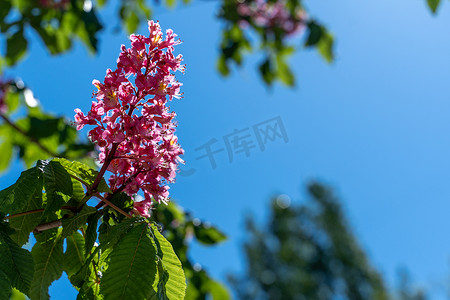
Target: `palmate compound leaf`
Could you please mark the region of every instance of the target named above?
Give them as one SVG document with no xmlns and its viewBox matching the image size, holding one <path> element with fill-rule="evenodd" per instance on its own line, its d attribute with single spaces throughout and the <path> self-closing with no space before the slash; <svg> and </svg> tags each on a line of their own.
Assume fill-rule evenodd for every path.
<svg viewBox="0 0 450 300">
<path fill-rule="evenodd" d="M 9 235 L 11 231 L 6 224 L 2 223 L 0 232 L 0 272 L 3 272 L 8 278 L 11 286 L 28 295 L 29 293 L 31 283 L 33 276 L 33 259 L 30 252 L 20 247 L 11 239 Z"/>
<path fill-rule="evenodd" d="M 20 212 L 22 212 L 24 207 L 26 207 L 33 197 L 36 190 L 42 190 L 42 182 L 41 177 L 42 173 L 35 167 L 34 167 L 21 173 L 19 178 L 16 183 L 5 189 L 0 192 L 0 212 L 4 214 L 10 214 Z"/>
<path fill-rule="evenodd" d="M 163 281 L 165 285 L 158 285 L 158 294 L 165 294 L 169 300 L 184 300 L 186 289 L 186 280 L 182 265 L 175 253 L 170 243 L 158 230 L 155 225 L 151 225 L 151 229 L 155 244 L 156 244 L 157 252 L 158 256 L 162 263 L 163 269 L 158 272 L 160 282 Z M 168 278 L 164 278 L 164 275 L 168 275 Z M 162 270 L 166 274 L 161 274 Z M 160 290 L 164 288 L 164 292 Z"/>
<path fill-rule="evenodd" d="M 64 263 L 63 244 L 63 240 L 60 236 L 61 234 L 61 230 L 56 231 L 48 230 L 46 232 L 37 234 L 35 236 L 37 241 L 36 242 L 32 249 L 32 254 L 35 266 L 35 269 L 30 291 L 30 298 L 34 300 L 43 300 L 49 299 L 48 288 L 52 282 L 58 279 L 62 275 Z"/>
<path fill-rule="evenodd" d="M 142 223 L 137 225 L 126 234 L 116 245 L 109 255 L 109 267 L 103 275 L 101 282 L 101 292 L 105 299 L 131 299 L 135 300 L 146 299 L 151 292 L 156 275 L 156 248 L 149 234 L 149 228 L 147 223 Z"/>
</svg>

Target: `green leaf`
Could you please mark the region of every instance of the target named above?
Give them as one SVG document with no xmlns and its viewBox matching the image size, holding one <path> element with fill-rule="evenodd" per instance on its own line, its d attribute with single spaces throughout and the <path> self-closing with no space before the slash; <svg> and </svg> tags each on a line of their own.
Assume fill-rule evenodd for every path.
<svg viewBox="0 0 450 300">
<path fill-rule="evenodd" d="M 307 25 L 309 32 L 307 39 L 305 43 L 305 46 L 314 46 L 321 40 L 324 33 L 324 27 L 321 26 L 314 21 L 310 21 Z"/>
<path fill-rule="evenodd" d="M 100 285 L 95 275 L 91 273 L 91 274 L 88 281 L 86 281 L 80 289 L 79 293 L 77 297 L 77 300 L 89 300 L 93 299 L 98 300 L 104 300 L 103 296 L 100 292 Z"/>
<path fill-rule="evenodd" d="M 72 198 L 78 202 L 80 202 L 84 197 L 86 193 L 84 188 L 83 187 L 82 183 L 77 180 L 73 178 L 71 178 L 73 191 Z"/>
<path fill-rule="evenodd" d="M 436 13 L 441 1 L 439 0 L 427 0 L 427 3 L 429 7 L 433 13 Z"/>
<path fill-rule="evenodd" d="M 0 211 L 5 214 L 21 212 L 23 208 L 27 206 L 27 205 L 32 199 L 36 190 L 42 190 L 42 181 L 40 178 L 41 172 L 35 167 L 22 172 L 19 178 L 16 183 L 0 192 Z"/>
<path fill-rule="evenodd" d="M 85 234 L 85 249 L 86 253 L 89 253 L 94 245 L 97 239 L 97 235 L 98 221 L 102 214 L 100 212 L 96 212 L 95 214 L 88 215 L 87 222 L 88 225 Z"/>
<path fill-rule="evenodd" d="M 152 289 L 152 285 L 155 280 L 156 272 L 156 249 L 149 235 L 149 229 L 147 223 L 143 223 L 136 226 L 123 237 L 114 248 L 109 257 L 109 266 L 103 276 L 101 284 L 101 291 L 106 299 L 135 299 L 133 300 L 145 299 Z"/>
<path fill-rule="evenodd" d="M 10 297 L 10 300 L 27 300 L 27 299 L 26 295 L 22 293 L 16 289 L 13 288 L 12 291 L 12 293 Z"/>
<path fill-rule="evenodd" d="M 126 212 L 128 212 L 132 210 L 133 208 L 133 203 L 134 203 L 130 196 L 129 196 L 125 193 L 117 193 L 119 194 L 115 194 L 110 201 L 117 206 Z"/>
<path fill-rule="evenodd" d="M 66 159 L 62 158 L 55 158 L 53 161 L 59 162 L 66 170 L 68 173 L 78 178 L 86 183 L 86 185 L 91 185 L 94 181 L 98 173 L 98 172 L 93 169 L 87 165 L 77 161 L 70 161 Z"/>
<path fill-rule="evenodd" d="M 46 191 L 47 197 L 47 201 L 44 213 L 45 216 L 48 213 L 53 213 L 59 210 L 63 204 L 68 202 L 73 194 L 73 190 L 71 178 L 69 174 L 59 162 L 55 161 L 38 161 L 36 167 L 42 171 L 44 180 L 44 187 Z"/>
<path fill-rule="evenodd" d="M 9 281 L 8 277 L 5 273 L 0 270 L 0 299 L 9 299 L 9 298 L 11 294 L 11 285 Z"/>
<path fill-rule="evenodd" d="M 70 235 L 74 232 L 78 230 L 81 226 L 85 225 L 89 216 L 96 213 L 98 211 L 93 207 L 92 207 L 85 205 L 81 211 L 77 214 L 67 219 L 63 219 L 62 222 L 62 226 L 63 228 L 62 233 L 62 237 L 65 237 Z"/>
<path fill-rule="evenodd" d="M 101 256 L 103 260 L 107 260 L 109 254 L 114 246 L 132 229 L 136 219 L 130 219 L 123 221 L 119 224 L 114 226 L 107 225 L 104 221 L 99 227 L 99 236 L 100 246 L 95 248 L 87 259 L 86 262 L 80 270 L 70 278 L 71 282 L 75 285 L 79 287 L 83 285 L 83 281 L 88 277 L 89 277 L 92 272 L 90 265 L 92 260 L 97 256 L 100 250 L 102 250 Z M 92 250 L 92 248 L 85 252 L 87 253 Z M 94 214 L 89 217 L 95 216 Z"/>
<path fill-rule="evenodd" d="M 287 64 L 283 61 L 279 61 L 277 65 L 278 68 L 277 73 L 278 76 L 282 82 L 288 86 L 294 86 L 295 82 L 295 78 L 291 70 Z"/>
<path fill-rule="evenodd" d="M 211 295 L 212 296 L 212 300 L 226 300 L 231 299 L 230 293 L 229 292 L 225 287 L 225 286 L 214 280 L 210 279 L 207 284 L 207 289 Z"/>
<path fill-rule="evenodd" d="M 134 224 L 138 219 L 134 218 L 132 219 L 128 219 L 114 226 L 107 224 L 104 219 L 102 223 L 99 227 L 99 240 L 102 250 L 106 250 L 107 248 L 112 247 L 126 234 L 133 228 Z"/>
<path fill-rule="evenodd" d="M 25 54 L 26 53 L 28 44 L 26 39 L 23 35 L 23 28 L 20 28 L 19 30 L 12 35 L 7 38 L 6 56 L 5 54 L 7 65 L 11 66 L 18 62 Z"/>
<path fill-rule="evenodd" d="M 34 300 L 40 300 L 49 299 L 48 288 L 52 282 L 58 279 L 62 275 L 64 263 L 63 240 L 59 236 L 59 234 L 52 236 L 49 240 L 47 237 L 49 233 L 45 234 L 39 234 L 35 235 L 37 240 L 36 244 L 32 247 L 32 254 L 35 265 L 35 270 L 30 292 L 30 298 Z"/>
<path fill-rule="evenodd" d="M 38 139 L 47 138 L 52 136 L 58 131 L 60 122 L 62 121 L 62 119 L 49 116 L 43 116 L 37 117 L 29 116 L 29 128 L 27 133 L 31 136 Z"/>
<path fill-rule="evenodd" d="M 87 165 L 77 161 L 70 161 L 62 158 L 58 158 L 53 160 L 59 162 L 66 170 L 70 174 L 78 178 L 83 184 L 87 186 L 91 186 L 94 182 L 97 176 L 98 172 L 93 169 Z M 103 192 L 112 193 L 105 180 L 104 181 L 103 177 L 97 189 L 99 192 Z"/>
<path fill-rule="evenodd" d="M 194 226 L 194 232 L 195 236 L 199 242 L 200 242 L 207 245 L 213 245 L 222 242 L 226 240 L 226 235 L 225 235 L 216 228 L 211 226 L 205 226 L 204 222 L 199 224 L 200 225 Z"/>
<path fill-rule="evenodd" d="M 174 251 L 171 244 L 167 240 L 158 230 L 155 225 L 151 225 L 152 231 L 158 251 L 158 255 L 162 262 L 164 269 L 167 273 L 168 277 L 167 281 L 164 284 L 165 293 L 170 300 L 183 300 L 185 296 L 186 288 L 186 280 L 182 266 L 180 261 Z M 161 276 L 159 271 L 160 280 L 162 279 L 165 281 Z M 160 285 L 157 292 L 160 293 Z"/>
<path fill-rule="evenodd" d="M 9 88 L 9 89 L 4 96 L 4 100 L 6 104 L 8 109 L 7 113 L 9 114 L 13 112 L 19 107 L 20 99 L 20 93 L 17 91 L 13 91 L 12 88 Z"/>
<path fill-rule="evenodd" d="M 33 259 L 30 252 L 25 249 L 20 248 L 9 236 L 4 230 L 0 230 L 0 270 L 8 276 L 11 286 L 28 295 L 33 275 Z M 1 224 L 2 228 L 7 225 Z"/>
<path fill-rule="evenodd" d="M 98 52 L 97 51 L 97 47 L 98 41 L 97 34 L 103 27 L 100 22 L 97 16 L 95 8 L 90 11 L 86 13 L 83 9 L 77 14 L 80 14 L 82 22 L 77 28 L 76 33 L 80 39 L 84 42 L 88 49 L 94 53 Z"/>
<path fill-rule="evenodd" d="M 79 270 L 81 269 L 84 264 L 86 259 L 85 254 L 85 242 L 83 236 L 79 232 L 75 232 L 66 238 L 67 244 L 67 248 L 64 254 L 64 270 L 70 278 L 73 275 Z"/>
<path fill-rule="evenodd" d="M 97 0 L 97 3 L 98 7 L 102 7 L 106 4 L 107 0 Z"/>
<path fill-rule="evenodd" d="M 11 236 L 14 242 L 21 246 L 28 242 L 29 235 L 38 224 L 40 223 L 42 215 L 42 211 L 18 217 L 12 218 L 9 221 L 10 226 L 16 230 Z M 33 196 L 30 200 L 27 205 L 22 211 L 30 211 L 42 208 L 42 190 L 36 190 Z"/>
<path fill-rule="evenodd" d="M 13 153 L 13 142 L 12 138 L 8 135 L 9 136 L 4 137 L 0 143 L 0 152 L 2 156 L 0 160 L 0 172 L 3 171 L 8 168 L 9 165 L 11 161 Z"/>
<path fill-rule="evenodd" d="M 333 37 L 330 33 L 326 32 L 325 33 L 321 39 L 317 46 L 319 52 L 324 59 L 329 63 L 333 61 L 334 60 L 334 56 L 333 51 L 334 39 Z"/>
<path fill-rule="evenodd" d="M 132 33 L 136 31 L 138 27 L 139 23 L 139 18 L 136 12 L 130 9 L 129 14 L 124 21 L 125 21 L 125 26 L 127 30 L 127 32 Z"/>
<path fill-rule="evenodd" d="M 228 76 L 230 73 L 230 69 L 228 66 L 226 59 L 224 55 L 221 55 L 218 60 L 217 63 L 217 68 L 221 75 L 226 76 Z"/>
<path fill-rule="evenodd" d="M 267 58 L 260 64 L 259 69 L 265 83 L 269 85 L 271 85 L 275 78 L 275 76 L 272 64 L 270 60 L 270 58 Z"/>
<path fill-rule="evenodd" d="M 176 3 L 176 1 L 174 0 L 166 0 L 166 3 L 167 7 L 171 8 L 175 8 L 174 7 Z"/>
</svg>

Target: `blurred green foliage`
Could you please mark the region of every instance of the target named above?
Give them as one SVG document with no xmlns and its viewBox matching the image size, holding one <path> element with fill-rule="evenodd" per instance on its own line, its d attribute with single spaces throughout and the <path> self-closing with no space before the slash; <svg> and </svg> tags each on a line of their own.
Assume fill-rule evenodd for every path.
<svg viewBox="0 0 450 300">
<path fill-rule="evenodd" d="M 3 0 L 0 6 L 0 29 L 6 45 L 0 60 L 0 73 L 3 66 L 13 66 L 26 56 L 28 48 L 29 30 L 39 36 L 51 54 L 58 54 L 68 51 L 72 46 L 75 39 L 79 39 L 93 53 L 97 53 L 100 32 L 107 22 L 101 19 L 98 9 L 103 8 L 108 4 L 108 0 L 101 0 L 93 2 L 89 0 Z M 242 65 L 246 54 L 256 50 L 261 50 L 264 54 L 264 58 L 259 65 L 258 70 L 262 78 L 267 85 L 271 85 L 278 80 L 289 86 L 295 86 L 295 77 L 288 59 L 293 53 L 301 48 L 316 48 L 328 63 L 333 61 L 333 38 L 326 28 L 310 17 L 304 25 L 305 36 L 303 45 L 296 46 L 290 42 L 292 34 L 288 34 L 282 30 L 260 26 L 250 20 L 248 28 L 243 28 L 239 25 L 243 18 L 237 12 L 237 5 L 246 1 L 239 2 L 235 0 L 223 0 L 218 18 L 225 24 L 220 45 L 220 54 L 217 65 L 219 73 L 225 76 L 230 74 L 231 64 Z M 120 26 L 128 33 L 133 33 L 152 16 L 152 11 L 148 0 L 120 0 L 114 2 Z M 291 0 L 283 4 L 294 16 L 297 11 L 304 9 L 300 0 Z M 169 8 L 175 7 L 175 0 L 167 0 L 163 3 Z M 256 34 L 259 44 L 252 42 L 249 36 Z M 183 0 L 184 5 L 191 0 Z M 255 1 L 245 0 L 250 3 Z"/>
<path fill-rule="evenodd" d="M 230 280 L 238 299 L 285 299 L 330 300 L 334 299 L 365 300 L 371 299 L 376 300 L 394 299 L 405 300 L 426 300 L 423 292 L 412 289 L 404 276 L 397 292 L 390 293 L 381 275 L 373 266 L 352 231 L 338 201 L 329 189 L 318 183 L 313 183 L 308 186 L 309 202 L 293 206 L 281 196 L 272 201 L 270 215 L 265 226 L 258 228 L 251 217 L 247 222 L 247 237 L 244 247 L 247 263 L 245 274 L 240 276 L 232 275 Z"/>
</svg>

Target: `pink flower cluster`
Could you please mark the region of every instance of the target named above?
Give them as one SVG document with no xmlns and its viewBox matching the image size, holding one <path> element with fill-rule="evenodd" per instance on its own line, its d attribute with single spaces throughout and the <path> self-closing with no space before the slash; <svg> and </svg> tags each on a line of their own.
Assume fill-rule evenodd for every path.
<svg viewBox="0 0 450 300">
<path fill-rule="evenodd" d="M 40 3 L 43 7 L 51 9 L 65 9 L 68 5 L 70 2 L 70 0 L 39 0 Z"/>
<path fill-rule="evenodd" d="M 277 2 L 268 2 L 265 0 L 257 0 L 255 1 L 238 3 L 237 10 L 238 14 L 244 18 L 240 23 L 241 28 L 247 26 L 249 22 L 253 22 L 257 26 L 272 30 L 276 28 L 283 30 L 286 34 L 291 35 L 300 31 L 305 27 L 306 15 L 305 10 L 298 10 L 293 16 L 286 7 L 286 1 L 282 0 L 278 0 Z"/>
<path fill-rule="evenodd" d="M 90 138 L 100 149 L 99 159 L 112 174 L 109 180 L 111 190 L 115 192 L 123 190 L 131 197 L 141 190 L 145 196 L 144 201 L 134 202 L 134 212 L 146 217 L 150 216 L 149 211 L 152 206 L 152 198 L 158 202 L 166 203 L 169 193 L 167 184 L 174 181 L 178 164 L 183 161 L 179 156 L 183 154 L 183 150 L 177 142 L 177 138 L 174 134 L 176 126 L 174 122 L 175 113 L 167 106 L 168 101 L 174 98 L 181 98 L 180 89 L 181 85 L 172 73 L 179 70 L 184 73 L 185 65 L 181 65 L 182 55 L 174 56 L 174 46 L 181 43 L 171 29 L 167 30 L 164 39 L 158 22 L 149 21 L 148 26 L 150 33 L 148 37 L 134 34 L 130 35 L 131 49 L 122 45 L 115 72 L 108 69 L 103 84 L 97 80 L 92 81 L 99 91 L 94 92 L 97 101 L 93 101 L 90 111 L 86 114 L 75 108 L 75 117 L 78 131 L 85 125 L 96 125 L 89 133 Z"/>
<path fill-rule="evenodd" d="M 10 82 L 8 81 L 3 81 L 0 77 L 0 113 L 4 114 L 5 113 L 8 111 L 8 107 L 6 102 L 5 99 Z"/>
</svg>

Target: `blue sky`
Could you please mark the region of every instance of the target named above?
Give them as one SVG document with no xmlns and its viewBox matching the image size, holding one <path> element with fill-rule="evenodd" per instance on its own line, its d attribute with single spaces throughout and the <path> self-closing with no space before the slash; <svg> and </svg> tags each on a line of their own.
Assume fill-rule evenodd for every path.
<svg viewBox="0 0 450 300">
<path fill-rule="evenodd" d="M 184 43 L 175 50 L 184 55 L 187 68 L 185 75 L 177 77 L 183 84 L 184 98 L 171 107 L 177 112 L 179 140 L 186 152 L 186 169 L 196 168 L 192 176 L 179 176 L 171 189 L 172 197 L 198 217 L 212 222 L 229 235 L 228 242 L 212 249 L 193 245 L 192 258 L 221 280 L 229 272 L 242 270 L 244 260 L 241 251 L 244 238 L 244 216 L 252 213 L 262 223 L 266 215 L 270 197 L 280 193 L 289 195 L 294 203 L 305 201 L 304 186 L 309 180 L 318 179 L 330 185 L 342 199 L 354 230 L 377 268 L 393 283 L 398 267 L 407 267 L 416 283 L 432 291 L 436 299 L 443 298 L 443 287 L 450 273 L 449 263 L 450 241 L 448 237 L 450 201 L 450 92 L 450 5 L 444 2 L 438 15 L 434 18 L 426 7 L 424 0 L 408 1 L 364 1 L 342 0 L 338 1 L 306 1 L 310 14 L 323 21 L 336 37 L 336 61 L 329 66 L 312 50 L 299 51 L 290 61 L 297 76 L 297 87 L 292 90 L 277 84 L 271 91 L 264 87 L 255 70 L 260 55 L 249 57 L 243 69 L 235 69 L 231 77 L 225 79 L 219 76 L 215 68 L 221 25 L 216 18 L 218 2 L 198 1 L 171 11 L 161 8 L 155 9 L 154 19 L 158 19 L 163 28 L 172 28 Z M 32 33 L 31 51 L 25 61 L 6 73 L 11 76 L 20 76 L 40 100 L 46 110 L 72 118 L 74 107 L 87 111 L 91 103 L 92 79 L 103 79 L 106 69 L 114 67 L 121 44 L 129 45 L 125 34 L 112 35 L 112 27 L 116 24 L 114 12 L 107 8 L 103 20 L 113 20 L 102 36 L 99 55 L 93 57 L 78 43 L 70 53 L 52 58 Z M 223 137 L 237 130 L 249 128 L 274 117 L 281 117 L 289 142 L 278 139 L 267 144 L 264 151 L 257 147 L 251 149 L 249 157 L 236 153 L 231 163 L 226 150 L 215 155 L 217 166 L 214 170 L 207 159 L 197 159 L 202 153 L 195 150 L 213 138 L 218 139 L 214 147 L 225 148 Z M 0 179 L 1 188 L 13 183 L 20 173 L 21 165 L 17 164 Z M 55 299 L 67 299 L 67 284 L 63 282 L 50 287 Z M 144 26 L 139 33 L 147 34 Z"/>
</svg>

